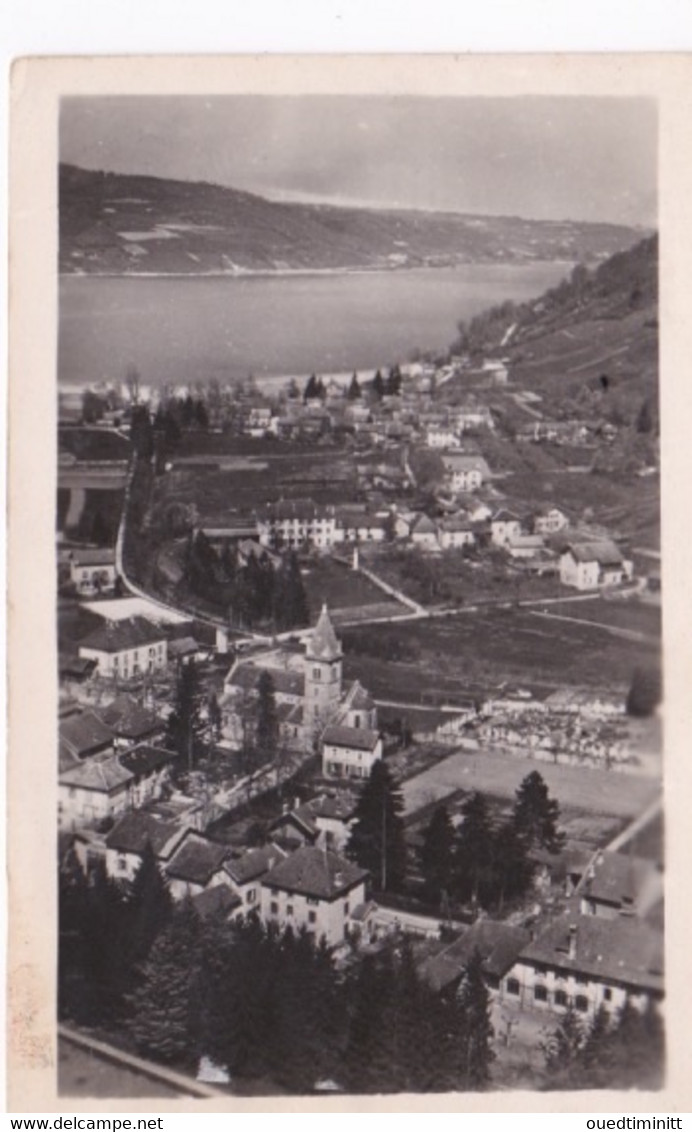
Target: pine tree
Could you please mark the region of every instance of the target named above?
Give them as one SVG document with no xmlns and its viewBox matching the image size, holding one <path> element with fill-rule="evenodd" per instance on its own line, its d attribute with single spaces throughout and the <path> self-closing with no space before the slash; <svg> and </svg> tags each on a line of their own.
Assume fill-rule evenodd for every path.
<svg viewBox="0 0 692 1132">
<path fill-rule="evenodd" d="M 541 1046 L 545 1058 L 546 1066 L 557 1080 L 564 1082 L 570 1080 L 570 1074 L 574 1072 L 574 1067 L 578 1066 L 585 1037 L 581 1022 L 572 1005 L 570 1005 L 563 1015 L 557 1027 Z"/>
<path fill-rule="evenodd" d="M 429 823 L 424 833 L 424 838 L 420 853 L 420 862 L 425 882 L 426 892 L 429 899 L 439 904 L 444 894 L 449 895 L 454 877 L 454 854 L 455 832 L 449 813 L 444 805 L 440 805 L 434 810 Z"/>
<path fill-rule="evenodd" d="M 315 374 L 312 374 L 308 380 L 303 394 L 303 398 L 305 402 L 311 399 L 318 397 L 318 392 L 317 379 Z"/>
<path fill-rule="evenodd" d="M 483 971 L 483 962 L 480 952 L 476 950 L 467 965 L 457 992 L 457 1003 L 463 1017 L 465 1033 L 461 1056 L 462 1070 L 468 1086 L 476 1089 L 483 1088 L 490 1079 L 490 1067 L 494 1056 L 492 1046 L 494 1032 L 490 1019 L 490 998 Z"/>
<path fill-rule="evenodd" d="M 501 911 L 506 900 L 511 900 L 524 894 L 531 882 L 533 867 L 529 858 L 525 841 L 518 832 L 512 820 L 502 824 L 493 837 L 493 898 L 498 904 Z"/>
<path fill-rule="evenodd" d="M 180 769 L 192 769 L 196 759 L 196 742 L 200 724 L 200 697 L 199 678 L 195 662 L 191 659 L 181 665 L 177 679 L 173 711 L 169 717 L 167 728 L 168 740 L 180 756 L 181 762 Z"/>
<path fill-rule="evenodd" d="M 257 685 L 258 695 L 257 714 L 256 743 L 264 762 L 272 761 L 276 757 L 279 735 L 279 725 L 276 704 L 274 682 L 270 672 L 266 669 L 261 672 Z"/>
<path fill-rule="evenodd" d="M 128 1000 L 131 1015 L 128 1027 L 138 1048 L 143 1052 L 165 1062 L 193 1062 L 197 1051 L 196 1014 L 197 992 L 197 977 L 196 952 L 200 929 L 199 919 L 190 905 L 184 905 L 156 938 L 141 969 L 139 984 Z"/>
<path fill-rule="evenodd" d="M 354 372 L 347 393 L 348 400 L 353 401 L 362 397 L 362 393 L 358 380 L 357 373 Z"/>
<path fill-rule="evenodd" d="M 493 835 L 486 798 L 481 794 L 475 791 L 465 799 L 462 808 L 463 820 L 457 831 L 455 851 L 455 889 L 462 900 L 471 900 L 475 903 L 486 904 L 493 894 L 493 877 L 492 870 L 494 854 Z"/>
<path fill-rule="evenodd" d="M 372 383 L 372 390 L 377 399 L 382 399 L 385 391 L 384 380 L 380 370 L 378 369 L 375 374 Z"/>
<path fill-rule="evenodd" d="M 402 817 L 403 803 L 400 792 L 395 786 L 389 769 L 381 759 L 375 763 L 357 804 L 354 821 L 346 853 L 362 867 L 369 870 L 374 887 L 379 891 L 395 890 L 404 882 L 406 870 L 406 847 Z"/>
<path fill-rule="evenodd" d="M 547 785 L 538 771 L 533 771 L 524 778 L 516 792 L 512 818 L 515 829 L 528 848 L 543 848 L 552 853 L 559 853 L 564 846 L 566 836 L 557 829 L 560 812 L 557 800 L 550 798 Z"/>
<path fill-rule="evenodd" d="M 127 951 L 131 963 L 138 963 L 146 958 L 154 940 L 158 934 L 167 923 L 171 913 L 172 901 L 168 885 L 161 872 L 151 843 L 147 840 L 142 855 L 141 862 L 130 887 L 127 905 L 127 917 L 129 926 Z"/>
</svg>

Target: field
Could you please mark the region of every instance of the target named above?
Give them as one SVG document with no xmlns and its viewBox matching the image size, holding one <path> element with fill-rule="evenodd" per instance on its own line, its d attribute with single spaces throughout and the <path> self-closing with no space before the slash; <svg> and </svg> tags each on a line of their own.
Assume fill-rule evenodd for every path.
<svg viewBox="0 0 692 1132">
<path fill-rule="evenodd" d="M 363 616 L 395 616 L 405 611 L 405 607 L 394 601 L 388 601 L 383 591 L 366 577 L 344 565 L 325 557 L 302 565 L 301 569 L 309 606 L 311 623 L 315 622 L 321 610 L 323 603 L 327 603 L 337 622 L 348 617 L 356 619 L 361 609 Z M 343 617 L 337 616 L 343 610 Z"/>
<path fill-rule="evenodd" d="M 61 427 L 58 432 L 58 443 L 59 451 L 68 453 L 83 461 L 97 461 L 128 460 L 130 453 L 130 444 L 122 435 L 110 429 L 78 426 L 79 427 Z"/>
<path fill-rule="evenodd" d="M 534 762 L 525 759 L 493 754 L 486 752 L 457 752 L 402 785 L 405 809 L 408 814 L 460 790 L 476 790 L 498 798 L 512 798 L 522 779 L 534 769 L 538 769 L 548 786 L 550 792 L 565 810 L 582 811 L 592 815 L 606 815 L 616 818 L 630 818 L 639 813 L 660 792 L 656 780 L 612 772 Z"/>
<path fill-rule="evenodd" d="M 594 622 L 661 640 L 661 606 L 634 600 L 605 600 L 601 598 L 594 598 L 582 602 L 551 605 L 545 612 L 552 616 L 562 616 L 583 621 Z"/>
<path fill-rule="evenodd" d="M 529 610 L 509 608 L 464 614 L 359 630 L 356 626 L 344 633 L 347 675 L 360 678 L 378 698 L 412 702 L 455 702 L 510 681 L 539 693 L 567 685 L 595 687 L 621 694 L 627 691 L 635 666 L 654 667 L 660 663 L 660 649 L 656 641 L 635 641 L 612 635 L 607 629 L 544 617 Z M 579 618 L 582 603 L 565 606 Z"/>
</svg>

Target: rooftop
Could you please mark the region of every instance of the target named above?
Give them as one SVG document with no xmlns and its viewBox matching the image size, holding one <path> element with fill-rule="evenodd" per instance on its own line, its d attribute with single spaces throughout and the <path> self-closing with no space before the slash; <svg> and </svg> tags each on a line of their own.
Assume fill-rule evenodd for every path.
<svg viewBox="0 0 692 1132">
<path fill-rule="evenodd" d="M 618 917 L 611 919 L 568 913 L 553 922 L 532 942 L 522 949 L 519 959 L 527 961 L 637 988 L 658 991 L 663 991 L 663 938 L 661 933 L 643 922 L 632 917 Z M 571 924 L 576 926 L 576 954 L 574 959 L 569 958 L 569 938 Z"/>
<path fill-rule="evenodd" d="M 203 919 L 214 916 L 227 915 L 241 905 L 242 901 L 227 884 L 218 884 L 192 897 L 192 905 L 199 916 Z"/>
<path fill-rule="evenodd" d="M 528 943 L 530 936 L 526 929 L 497 921 L 482 919 L 477 921 L 458 939 L 422 962 L 419 970 L 421 975 L 435 990 L 440 991 L 461 977 L 476 950 L 483 958 L 485 971 L 497 978 L 502 978 L 515 962 L 522 948 Z"/>
<path fill-rule="evenodd" d="M 121 852 L 142 855 L 148 841 L 157 857 L 167 858 L 185 834 L 186 830 L 175 822 L 163 821 L 155 815 L 142 810 L 137 810 L 124 815 L 116 824 L 106 837 L 106 847 Z"/>
<path fill-rule="evenodd" d="M 104 708 L 97 709 L 100 719 L 119 736 L 135 739 L 149 735 L 158 730 L 162 730 L 162 724 L 153 711 L 145 707 L 130 695 L 123 693 Z"/>
<path fill-rule="evenodd" d="M 145 775 L 154 771 L 167 764 L 177 757 L 175 752 L 149 745 L 140 745 L 119 756 L 121 764 L 135 776 Z"/>
<path fill-rule="evenodd" d="M 109 794 L 125 788 L 131 782 L 133 777 L 132 773 L 123 767 L 115 755 L 101 756 L 97 755 L 61 772 L 59 779 L 60 785 L 101 793 Z"/>
<path fill-rule="evenodd" d="M 272 678 L 275 692 L 281 695 L 288 695 L 302 698 L 304 691 L 304 676 L 302 672 L 281 669 L 267 668 Z M 247 692 L 256 690 L 259 678 L 265 669 L 250 662 L 242 662 L 235 665 L 228 679 L 228 686 Z"/>
<path fill-rule="evenodd" d="M 80 654 L 82 649 L 87 649 L 109 653 L 115 653 L 129 649 L 145 646 L 164 641 L 166 636 L 163 631 L 145 618 L 136 616 L 130 619 L 117 622 L 109 622 L 92 631 L 89 635 L 80 642 Z"/>
<path fill-rule="evenodd" d="M 599 851 L 593 858 L 584 872 L 577 891 L 581 897 L 622 907 L 629 907 L 643 915 L 659 901 L 663 893 L 663 877 L 655 863 L 646 859 L 615 852 Z"/>
<path fill-rule="evenodd" d="M 369 873 L 333 852 L 310 846 L 305 846 L 297 850 L 272 869 L 262 880 L 263 887 L 274 888 L 330 901 L 340 895 L 348 892 L 366 879 Z"/>
<path fill-rule="evenodd" d="M 622 556 L 616 545 L 610 540 L 604 539 L 596 541 L 579 543 L 571 543 L 566 546 L 566 552 L 571 552 L 576 562 L 587 562 L 596 561 L 602 566 L 621 566 L 623 561 Z"/>
<path fill-rule="evenodd" d="M 92 711 L 88 710 L 79 714 L 73 715 L 61 720 L 59 726 L 59 741 L 62 751 L 74 757 L 81 758 L 113 745 L 113 730 L 104 723 Z"/>
<path fill-rule="evenodd" d="M 211 841 L 195 831 L 188 831 L 182 843 L 176 850 L 166 866 L 166 872 L 170 877 L 202 885 L 206 885 L 214 874 L 219 870 L 230 851 L 228 846 Z"/>
<path fill-rule="evenodd" d="M 252 848 L 245 851 L 241 856 L 227 858 L 224 863 L 224 869 L 235 883 L 244 884 L 261 877 L 282 860 L 286 855 L 279 847 L 271 843 L 259 848 Z"/>
<path fill-rule="evenodd" d="M 331 661 L 339 658 L 342 654 L 341 646 L 337 638 L 325 603 L 322 608 L 321 613 L 308 645 L 306 655 L 310 659 Z"/>
<path fill-rule="evenodd" d="M 379 732 L 368 728 L 356 728 L 339 725 L 330 725 L 325 730 L 323 736 L 323 743 L 346 748 L 353 748 L 365 751 L 373 751 L 379 739 Z"/>
<path fill-rule="evenodd" d="M 115 564 L 115 548 L 95 548 L 93 549 L 82 549 L 73 551 L 70 556 L 73 563 L 77 566 L 106 566 Z"/>
</svg>

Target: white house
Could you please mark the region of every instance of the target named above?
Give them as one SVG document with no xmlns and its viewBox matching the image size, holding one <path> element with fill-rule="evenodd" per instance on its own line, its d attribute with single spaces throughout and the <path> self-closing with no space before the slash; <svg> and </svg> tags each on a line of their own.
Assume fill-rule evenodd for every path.
<svg viewBox="0 0 692 1132">
<path fill-rule="evenodd" d="M 624 560 L 616 545 L 611 540 L 604 539 L 593 542 L 572 543 L 565 550 L 560 558 L 560 583 L 582 590 L 602 588 L 618 585 L 632 577 L 632 563 Z"/>
<path fill-rule="evenodd" d="M 305 544 L 309 544 L 321 549 L 327 549 L 334 544 L 336 519 L 334 507 L 319 507 L 311 499 L 284 500 L 269 505 L 257 519 L 258 536 L 262 546 L 299 548 Z"/>
<path fill-rule="evenodd" d="M 442 450 L 453 449 L 457 449 L 461 447 L 461 441 L 455 429 L 441 425 L 431 425 L 427 428 L 426 437 L 426 444 L 428 448 Z"/>
<path fill-rule="evenodd" d="M 273 868 L 261 881 L 261 915 L 265 923 L 275 923 L 284 928 L 290 926 L 297 930 L 305 928 L 318 942 L 323 936 L 329 946 L 337 946 L 343 942 L 354 913 L 365 904 L 367 872 L 344 858 L 330 851 L 312 846 L 306 846 L 297 850 Z"/>
<path fill-rule="evenodd" d="M 519 534 L 510 535 L 505 544 L 511 558 L 518 559 L 529 559 L 534 558 L 542 552 L 544 548 L 544 544 L 543 537 L 539 535 L 527 535 L 519 533 Z"/>
<path fill-rule="evenodd" d="M 439 544 L 444 549 L 453 549 L 475 545 L 476 541 L 475 529 L 470 519 L 454 516 L 441 521 L 439 528 Z"/>
<path fill-rule="evenodd" d="M 113 589 L 117 575 L 114 548 L 101 548 L 76 550 L 70 553 L 70 578 L 79 593 L 92 595 Z"/>
<path fill-rule="evenodd" d="M 146 673 L 165 669 L 167 662 L 167 640 L 161 628 L 142 617 L 134 617 L 128 620 L 107 623 L 91 632 L 79 645 L 79 657 L 96 661 L 98 674 L 105 677 L 133 678 Z"/>
<path fill-rule="evenodd" d="M 520 517 L 508 510 L 502 509 L 493 515 L 490 522 L 492 543 L 496 546 L 507 547 L 511 540 L 516 539 L 522 532 L 522 523 Z"/>
<path fill-rule="evenodd" d="M 162 869 L 177 847 L 186 835 L 187 827 L 174 821 L 166 821 L 152 813 L 142 810 L 137 810 L 124 815 L 108 833 L 105 840 L 106 848 L 106 869 L 109 877 L 122 882 L 132 882 L 140 866 L 145 847 L 149 843 Z"/>
<path fill-rule="evenodd" d="M 490 478 L 490 469 L 485 459 L 479 456 L 450 453 L 441 456 L 449 480 L 452 491 L 473 491 L 479 489 L 484 481 Z"/>
<path fill-rule="evenodd" d="M 373 766 L 382 756 L 382 740 L 379 732 L 365 727 L 351 727 L 340 725 L 329 725 L 324 732 L 322 742 L 322 762 L 323 774 L 327 777 L 368 778 Z"/>
<path fill-rule="evenodd" d="M 438 551 L 440 547 L 437 524 L 425 514 L 420 514 L 412 525 L 410 532 L 410 538 L 414 545 L 426 551 Z"/>
<path fill-rule="evenodd" d="M 533 524 L 533 529 L 535 534 L 548 535 L 557 533 L 569 526 L 569 517 L 557 507 L 552 507 L 538 512 L 534 517 Z"/>
<path fill-rule="evenodd" d="M 663 997 L 663 938 L 660 932 L 634 917 L 605 918 L 568 913 L 556 919 L 523 948 L 501 984 L 501 995 L 508 1004 L 548 1014 L 561 1014 L 570 1006 L 587 1019 L 601 1007 L 612 1013 L 620 1010 L 627 1001 L 639 1011 Z"/>
<path fill-rule="evenodd" d="M 123 767 L 115 755 L 94 755 L 61 772 L 59 776 L 58 793 L 59 826 L 61 830 L 74 830 L 123 813 L 130 807 L 130 789 L 134 775 Z"/>
<path fill-rule="evenodd" d="M 357 806 L 357 797 L 348 791 L 341 791 L 337 793 L 321 794 L 305 803 L 288 810 L 273 822 L 270 828 L 272 835 L 293 848 L 305 845 L 313 845 L 341 852 L 348 841 Z"/>
<path fill-rule="evenodd" d="M 130 805 L 136 809 L 160 798 L 169 779 L 171 766 L 177 757 L 176 753 L 166 749 L 146 744 L 141 744 L 119 755 L 120 764 L 132 777 L 130 788 Z"/>
</svg>

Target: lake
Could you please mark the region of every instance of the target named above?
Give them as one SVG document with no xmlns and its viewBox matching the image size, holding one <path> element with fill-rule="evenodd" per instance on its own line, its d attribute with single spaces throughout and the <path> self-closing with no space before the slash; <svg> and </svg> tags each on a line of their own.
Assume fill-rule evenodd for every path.
<svg viewBox="0 0 692 1132">
<path fill-rule="evenodd" d="M 205 382 L 214 378 L 223 383 L 253 373 L 259 377 L 370 370 L 405 360 L 414 349 L 446 350 L 455 337 L 457 322 L 507 299 L 522 300 L 537 296 L 568 274 L 571 264 L 537 262 L 529 265 L 469 265 L 453 269 L 423 269 L 395 272 L 237 277 L 125 277 L 61 276 L 59 286 L 58 381 L 65 386 L 123 380 L 128 366 L 136 365 L 145 384 Z"/>
</svg>

